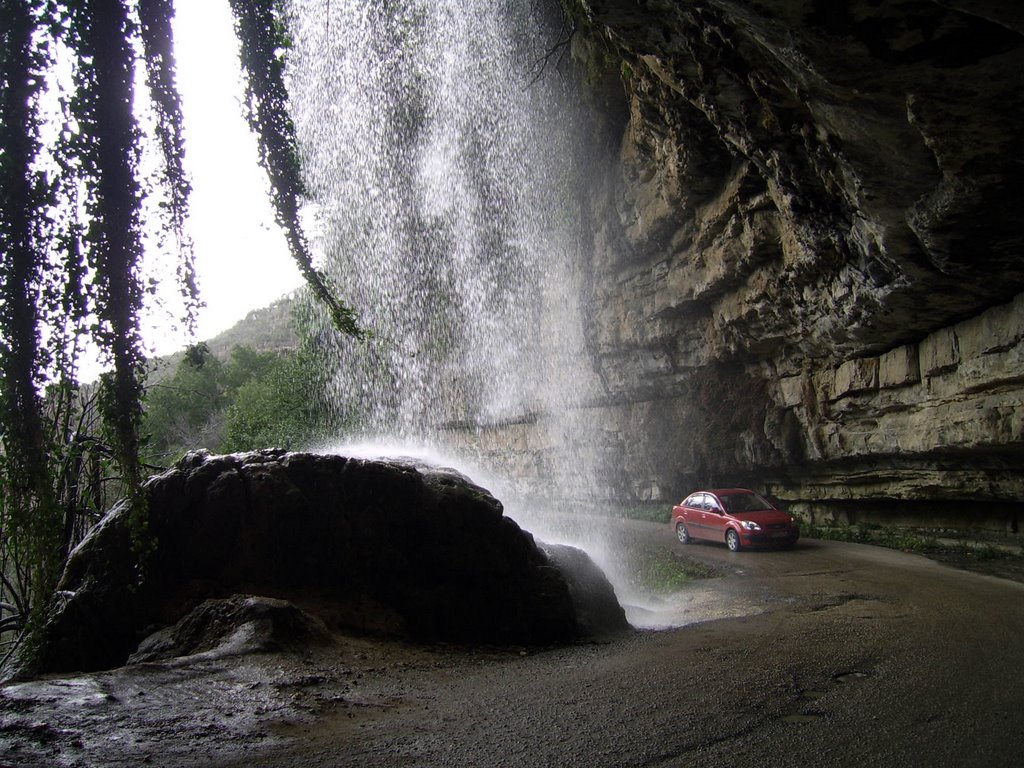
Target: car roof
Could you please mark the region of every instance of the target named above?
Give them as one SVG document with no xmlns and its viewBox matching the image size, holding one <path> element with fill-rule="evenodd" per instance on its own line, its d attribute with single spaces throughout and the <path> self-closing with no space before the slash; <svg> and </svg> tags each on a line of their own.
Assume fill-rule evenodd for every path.
<svg viewBox="0 0 1024 768">
<path fill-rule="evenodd" d="M 721 489 L 706 489 L 693 492 L 695 493 L 700 492 L 713 494 L 717 496 L 741 494 L 752 494 L 754 491 L 742 488 L 723 488 Z"/>
</svg>

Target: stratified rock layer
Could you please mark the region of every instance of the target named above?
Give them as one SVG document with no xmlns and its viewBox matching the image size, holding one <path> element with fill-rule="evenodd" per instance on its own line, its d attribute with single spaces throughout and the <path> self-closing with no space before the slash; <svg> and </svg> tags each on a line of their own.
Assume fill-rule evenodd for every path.
<svg viewBox="0 0 1024 768">
<path fill-rule="evenodd" d="M 117 508 L 93 530 L 71 555 L 45 628 L 22 673 L 104 669 L 123 664 L 142 639 L 158 627 L 174 624 L 205 600 L 241 593 L 287 599 L 330 626 L 423 640 L 539 644 L 569 641 L 628 627 L 608 581 L 596 586 L 592 573 L 587 574 L 586 606 L 573 598 L 579 579 L 570 580 L 513 521 L 503 516 L 499 501 L 452 470 L 422 470 L 405 463 L 357 460 L 339 456 L 265 452 L 224 456 L 194 454 L 146 484 L 147 526 L 140 540 L 153 546 L 141 559 L 132 543 L 132 525 L 125 507 Z M 600 611 L 601 627 L 592 625 L 595 612 Z"/>
<path fill-rule="evenodd" d="M 580 263 L 592 369 L 601 381 L 591 394 L 590 417 L 604 424 L 602 452 L 618 498 L 673 502 L 697 485 L 753 483 L 808 512 L 851 517 L 872 508 L 891 516 L 910 510 L 1015 531 L 1024 493 L 1024 295 L 1024 193 L 1024 87 L 1024 5 L 1000 0 L 925 2 L 790 0 L 577 0 L 573 45 L 585 63 L 605 130 L 585 187 L 592 216 L 593 248 Z"/>
</svg>

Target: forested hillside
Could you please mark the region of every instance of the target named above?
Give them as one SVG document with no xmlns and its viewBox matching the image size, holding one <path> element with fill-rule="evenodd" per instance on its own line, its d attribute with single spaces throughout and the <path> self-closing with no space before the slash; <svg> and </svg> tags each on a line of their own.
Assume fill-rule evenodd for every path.
<svg viewBox="0 0 1024 768">
<path fill-rule="evenodd" d="M 152 361 L 144 403 L 144 459 L 153 467 L 169 466 L 188 450 L 205 449 L 216 452 L 234 452 L 266 447 L 299 448 L 325 441 L 355 423 L 350 414 L 342 419 L 326 416 L 320 406 L 326 378 L 312 351 L 304 347 L 296 330 L 294 298 L 288 296 L 267 307 L 252 311 L 238 324 L 212 339 L 198 343 L 174 355 Z"/>
</svg>

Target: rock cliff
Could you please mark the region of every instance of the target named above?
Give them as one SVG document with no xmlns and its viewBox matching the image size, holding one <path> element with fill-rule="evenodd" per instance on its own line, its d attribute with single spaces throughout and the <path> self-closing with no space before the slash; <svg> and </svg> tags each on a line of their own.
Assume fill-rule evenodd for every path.
<svg viewBox="0 0 1024 768">
<path fill-rule="evenodd" d="M 605 449 L 621 472 L 619 496 L 671 501 L 697 483 L 754 483 L 813 517 L 854 519 L 915 517 L 1016 530 L 1024 496 L 1024 266 L 1021 215 L 1024 187 L 1024 6 L 1007 0 L 849 0 L 575 0 L 571 44 L 586 66 L 606 145 L 597 146 L 588 186 L 592 249 L 581 268 L 589 288 L 587 331 L 601 390 L 592 403 L 613 426 Z"/>
</svg>

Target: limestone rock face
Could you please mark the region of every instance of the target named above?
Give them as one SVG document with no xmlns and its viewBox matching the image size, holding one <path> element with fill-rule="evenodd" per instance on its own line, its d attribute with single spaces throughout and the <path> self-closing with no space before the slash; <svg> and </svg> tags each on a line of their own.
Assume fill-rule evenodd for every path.
<svg viewBox="0 0 1024 768">
<path fill-rule="evenodd" d="M 1024 5 L 997 0 L 937 2 L 682 0 L 578 0 L 578 50 L 596 69 L 611 60 L 624 90 L 618 108 L 604 111 L 606 132 L 621 148 L 590 186 L 594 247 L 584 269 L 594 290 L 587 301 L 593 365 L 603 381 L 606 418 L 618 433 L 623 497 L 644 493 L 672 501 L 696 484 L 750 482 L 811 511 L 858 503 L 988 501 L 997 524 L 1013 528 L 1024 491 L 1022 470 L 1024 232 L 1020 213 L 1024 195 L 1024 86 Z M 644 426 L 669 422 L 677 431 L 651 436 Z"/>
<path fill-rule="evenodd" d="M 586 614 L 579 614 L 572 580 L 511 520 L 503 515 L 499 501 L 454 471 L 419 469 L 407 463 L 349 459 L 341 456 L 266 451 L 228 456 L 189 455 L 173 469 L 150 480 L 144 488 L 148 505 L 146 539 L 154 544 L 151 553 L 139 557 L 126 509 L 120 507 L 107 516 L 71 554 L 34 656 L 21 673 L 91 670 L 120 666 L 155 629 L 176 624 L 202 602 L 242 593 L 290 601 L 328 626 L 423 640 L 531 644 L 565 642 L 628 627 L 608 580 L 598 584 L 589 572 Z M 236 634 L 237 622 L 224 624 L 222 616 L 239 614 L 238 606 L 216 602 L 171 630 L 169 637 L 142 651 L 161 653 L 164 646 L 194 653 L 206 641 L 195 641 L 212 626 L 217 643 Z M 244 620 L 257 626 L 274 618 L 315 638 L 317 631 L 272 603 L 241 606 Z M 594 600 L 601 604 L 602 627 L 593 626 Z"/>
</svg>

